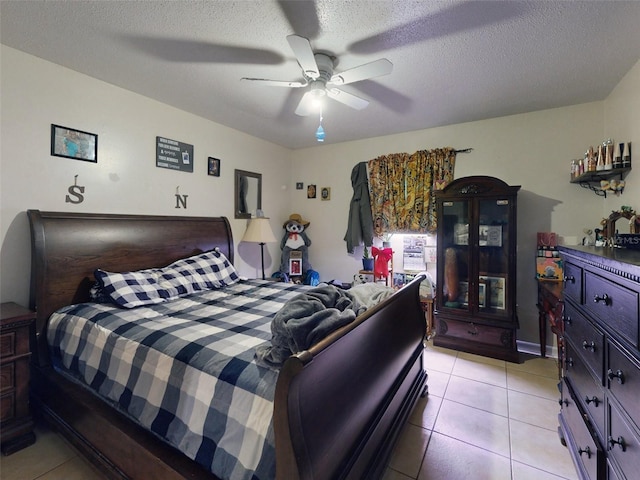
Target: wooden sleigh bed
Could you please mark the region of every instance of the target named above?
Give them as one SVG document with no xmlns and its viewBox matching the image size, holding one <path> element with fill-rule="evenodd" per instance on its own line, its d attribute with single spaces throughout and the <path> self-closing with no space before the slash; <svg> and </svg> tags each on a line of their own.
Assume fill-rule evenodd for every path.
<svg viewBox="0 0 640 480">
<path fill-rule="evenodd" d="M 60 375 L 51 365 L 46 338 L 46 325 L 52 313 L 64 306 L 88 301 L 94 270 L 98 267 L 118 272 L 160 267 L 182 258 L 217 248 L 232 262 L 234 250 L 230 226 L 225 217 L 180 217 L 46 212 L 28 210 L 32 239 L 32 265 L 30 307 L 37 310 L 36 333 L 33 346 L 32 393 L 33 409 L 57 429 L 107 477 L 118 479 L 216 479 L 214 475 L 119 412 L 82 387 Z M 419 278 L 307 350 L 290 357 L 280 369 L 275 390 L 273 420 L 275 436 L 276 478 L 282 480 L 309 479 L 375 479 L 382 475 L 396 439 L 419 396 L 426 393 L 426 374 L 423 367 L 424 316 L 418 301 Z"/>
</svg>

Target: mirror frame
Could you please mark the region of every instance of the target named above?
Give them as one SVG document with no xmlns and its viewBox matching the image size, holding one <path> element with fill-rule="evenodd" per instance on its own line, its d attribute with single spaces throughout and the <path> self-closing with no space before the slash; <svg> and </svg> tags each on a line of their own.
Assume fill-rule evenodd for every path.
<svg viewBox="0 0 640 480">
<path fill-rule="evenodd" d="M 262 198 L 262 174 L 258 173 L 235 169 L 235 177 L 234 200 L 234 217 L 237 219 L 248 219 L 252 218 L 251 213 L 240 213 L 240 186 L 241 178 L 244 177 L 256 178 L 258 182 L 257 203 L 256 210 L 260 210 L 262 208 L 261 204 Z"/>
</svg>

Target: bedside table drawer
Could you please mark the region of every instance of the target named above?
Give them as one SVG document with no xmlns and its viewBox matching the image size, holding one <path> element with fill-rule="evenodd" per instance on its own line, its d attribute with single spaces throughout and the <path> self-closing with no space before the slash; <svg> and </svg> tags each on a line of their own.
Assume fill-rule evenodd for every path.
<svg viewBox="0 0 640 480">
<path fill-rule="evenodd" d="M 0 392 L 4 392 L 13 389 L 15 386 L 15 367 L 14 363 L 9 363 L 0 367 Z"/>
<path fill-rule="evenodd" d="M 15 410 L 15 392 L 14 391 L 0 396 L 0 423 L 4 424 L 4 423 L 12 420 L 16 417 Z"/>
<path fill-rule="evenodd" d="M 16 341 L 16 332 L 8 332 L 0 336 L 0 357 L 4 358 L 9 357 L 15 355 Z"/>
</svg>

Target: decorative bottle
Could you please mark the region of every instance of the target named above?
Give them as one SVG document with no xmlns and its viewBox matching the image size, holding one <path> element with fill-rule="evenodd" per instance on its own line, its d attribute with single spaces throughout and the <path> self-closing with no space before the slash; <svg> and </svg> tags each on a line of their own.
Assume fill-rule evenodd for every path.
<svg viewBox="0 0 640 480">
<path fill-rule="evenodd" d="M 601 171 L 605 169 L 604 163 L 603 146 L 599 144 L 598 149 L 598 154 L 596 167 L 596 171 Z"/>
</svg>

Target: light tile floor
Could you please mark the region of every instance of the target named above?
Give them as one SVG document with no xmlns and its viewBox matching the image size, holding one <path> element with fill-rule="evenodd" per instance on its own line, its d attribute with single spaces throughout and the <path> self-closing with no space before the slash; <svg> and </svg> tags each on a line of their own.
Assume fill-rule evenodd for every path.
<svg viewBox="0 0 640 480">
<path fill-rule="evenodd" d="M 559 407 L 558 372 L 555 359 L 537 357 L 521 354 L 522 363 L 516 364 L 436 347 L 429 344 L 425 350 L 425 367 L 429 375 L 429 395 L 418 403 L 396 446 L 383 480 L 544 480 L 577 479 L 577 474 L 567 449 L 561 445 L 557 432 Z"/>
<path fill-rule="evenodd" d="M 425 366 L 429 374 L 429 396 L 420 400 L 398 441 L 383 480 L 542 480 L 577 479 L 568 451 L 560 443 L 557 432 L 558 394 L 555 359 L 523 356 L 526 362 L 515 364 L 434 347 L 429 344 L 425 351 Z M 72 449 L 61 437 L 43 425 L 37 425 L 37 444 L 0 460 L 0 477 L 5 480 L 104 480 L 102 475 Z"/>
</svg>

